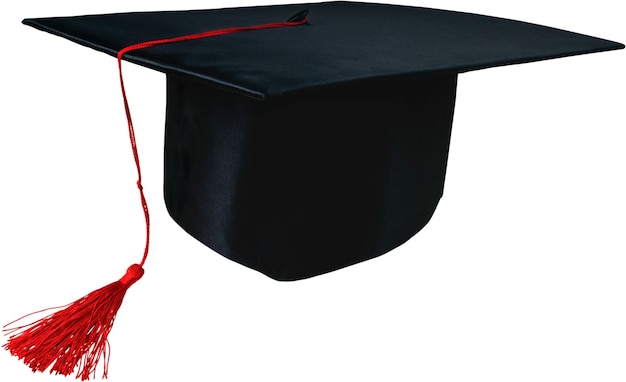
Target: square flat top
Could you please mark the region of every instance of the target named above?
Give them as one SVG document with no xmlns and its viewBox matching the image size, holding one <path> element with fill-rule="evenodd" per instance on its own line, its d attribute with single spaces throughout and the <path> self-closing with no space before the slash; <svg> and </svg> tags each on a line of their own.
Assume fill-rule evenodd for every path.
<svg viewBox="0 0 626 382">
<path fill-rule="evenodd" d="M 31 19 L 23 20 L 26 24 L 114 56 L 124 47 L 144 41 L 176 37 L 210 30 L 285 21 L 302 10 L 308 10 L 308 24 L 294 27 L 260 30 L 163 45 L 130 52 L 123 58 L 144 66 L 164 72 L 191 76 L 216 86 L 261 99 L 279 97 L 359 81 L 399 79 L 448 73 L 458 73 L 486 68 L 624 48 L 622 44 L 576 33 L 518 21 L 466 13 L 405 6 L 349 2 L 320 3 L 185 11 L 143 12 Z"/>
</svg>

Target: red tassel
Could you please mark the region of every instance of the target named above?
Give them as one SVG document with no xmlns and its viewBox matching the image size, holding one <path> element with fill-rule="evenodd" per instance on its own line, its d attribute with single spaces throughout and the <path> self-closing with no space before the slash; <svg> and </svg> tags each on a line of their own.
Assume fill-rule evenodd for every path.
<svg viewBox="0 0 626 382">
<path fill-rule="evenodd" d="M 142 262 L 129 267 L 126 274 L 119 280 L 99 289 L 68 305 L 52 309 L 62 309 L 30 324 L 13 327 L 7 327 L 29 316 L 25 316 L 6 325 L 3 331 L 10 336 L 8 341 L 3 347 L 20 359 L 35 372 L 42 372 L 50 368 L 50 373 L 61 374 L 66 376 L 76 371 L 76 377 L 84 381 L 95 375 L 97 363 L 103 359 L 103 378 L 108 377 L 109 345 L 107 338 L 128 288 L 142 277 L 144 272 L 143 267 L 147 257 L 150 239 L 150 222 L 148 209 L 141 182 L 141 172 L 133 125 L 122 76 L 122 58 L 125 53 L 158 45 L 254 30 L 302 25 L 307 23 L 306 11 L 299 13 L 286 22 L 222 29 L 167 39 L 149 41 L 126 47 L 117 53 L 120 82 L 128 126 L 129 136 L 138 175 L 137 185 L 146 222 L 146 242 Z M 46 309 L 32 314 L 42 313 L 50 309 Z"/>
<path fill-rule="evenodd" d="M 10 328 L 6 328 L 25 317 L 21 318 L 5 326 L 3 330 L 10 335 L 9 340 L 3 347 L 19 358 L 34 371 L 44 372 L 50 367 L 50 373 L 61 374 L 66 376 L 77 370 L 76 378 L 84 381 L 89 379 L 91 375 L 95 376 L 97 363 L 103 359 L 103 378 L 107 377 L 109 354 L 109 344 L 107 338 L 128 288 L 143 276 L 144 270 L 139 264 L 129 266 L 126 274 L 120 279 L 83 297 L 55 312 L 30 324 Z"/>
</svg>

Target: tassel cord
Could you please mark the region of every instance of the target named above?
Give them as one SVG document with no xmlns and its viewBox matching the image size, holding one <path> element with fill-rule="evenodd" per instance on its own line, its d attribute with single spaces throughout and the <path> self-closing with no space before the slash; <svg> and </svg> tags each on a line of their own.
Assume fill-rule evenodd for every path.
<svg viewBox="0 0 626 382">
<path fill-rule="evenodd" d="M 125 54 L 129 52 L 165 44 L 206 38 L 247 31 L 277 28 L 301 25 L 309 22 L 306 18 L 307 12 L 306 10 L 295 15 L 286 22 L 271 23 L 251 26 L 225 28 L 171 38 L 148 41 L 135 44 L 126 47 L 120 50 L 117 55 L 118 66 L 121 89 L 128 127 L 129 137 L 138 175 L 137 186 L 139 190 L 142 207 L 144 213 L 146 225 L 146 240 L 144 252 L 142 259 L 139 265 L 143 267 L 148 255 L 150 239 L 150 222 L 149 211 L 143 189 L 140 163 L 133 124 L 122 72 L 122 59 Z"/>
</svg>

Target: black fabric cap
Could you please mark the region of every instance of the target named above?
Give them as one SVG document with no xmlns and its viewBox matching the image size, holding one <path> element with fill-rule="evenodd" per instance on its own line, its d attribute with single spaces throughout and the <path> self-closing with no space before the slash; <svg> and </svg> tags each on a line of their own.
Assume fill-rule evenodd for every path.
<svg viewBox="0 0 626 382">
<path fill-rule="evenodd" d="M 308 25 L 255 31 L 153 47 L 128 53 L 124 59 L 167 73 L 167 102 L 164 193 L 168 211 L 175 221 L 191 235 L 224 256 L 280 280 L 293 280 L 314 276 L 383 254 L 408 240 L 429 221 L 442 195 L 454 108 L 457 74 L 472 70 L 624 48 L 619 43 L 537 25 L 478 15 L 414 7 L 344 2 L 190 11 L 134 13 L 23 20 L 26 24 L 115 56 L 121 48 L 144 41 L 169 38 L 216 29 L 285 21 L 302 10 L 308 10 Z"/>
</svg>

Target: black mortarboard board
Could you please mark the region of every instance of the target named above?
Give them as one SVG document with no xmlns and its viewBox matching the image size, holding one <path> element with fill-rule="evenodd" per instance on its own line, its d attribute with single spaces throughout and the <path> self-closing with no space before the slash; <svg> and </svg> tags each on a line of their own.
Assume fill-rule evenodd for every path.
<svg viewBox="0 0 626 382">
<path fill-rule="evenodd" d="M 26 19 L 23 23 L 112 55 L 132 44 L 219 29 L 285 21 L 307 9 L 309 23 L 297 27 L 262 30 L 162 45 L 126 53 L 124 59 L 167 73 L 167 102 L 164 195 L 169 214 L 183 229 L 216 252 L 278 280 L 296 280 L 338 269 L 382 254 L 405 242 L 429 221 L 442 194 L 454 107 L 457 74 L 472 70 L 624 48 L 622 44 L 552 28 L 510 20 L 465 13 L 402 6 L 345 2 L 322 3 L 176 12 L 154 12 L 33 19 Z"/>
</svg>

